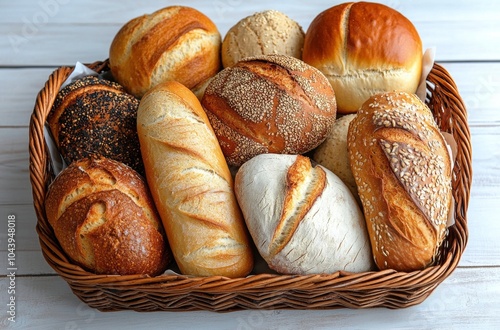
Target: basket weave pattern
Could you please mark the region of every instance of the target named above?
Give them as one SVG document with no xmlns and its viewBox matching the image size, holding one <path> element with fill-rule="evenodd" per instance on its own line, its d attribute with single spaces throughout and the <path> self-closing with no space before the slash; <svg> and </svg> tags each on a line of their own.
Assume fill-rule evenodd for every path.
<svg viewBox="0 0 500 330">
<path fill-rule="evenodd" d="M 97 275 L 87 272 L 70 261 L 60 247 L 45 214 L 44 202 L 47 189 L 54 176 L 50 166 L 48 149 L 44 136 L 44 124 L 61 85 L 71 72 L 73 67 L 61 67 L 54 71 L 37 97 L 29 128 L 30 177 L 32 187 L 34 207 L 38 221 L 36 227 L 43 255 L 49 265 L 68 283 L 74 294 L 91 307 L 104 311 L 124 310 L 147 311 L 180 311 L 197 310 L 226 311 L 242 309 L 319 309 L 345 307 L 350 308 L 365 308 L 374 307 L 403 308 L 418 304 L 427 298 L 436 287 L 454 271 L 466 246 L 468 237 L 467 224 L 467 210 L 472 179 L 471 144 L 466 111 L 455 84 L 446 70 L 440 64 L 435 64 L 427 79 L 427 104 L 432 111 L 441 130 L 453 134 L 458 147 L 453 176 L 453 192 L 455 200 L 455 224 L 450 228 L 436 264 L 423 270 L 407 273 L 390 270 L 359 273 L 338 272 L 326 275 L 288 275 L 260 274 L 243 278 L 231 279 L 219 276 L 203 277 L 190 277 L 174 275 L 164 275 L 153 277 L 138 275 L 117 276 Z M 93 63 L 88 66 L 98 72 L 109 70 L 107 61 Z"/>
</svg>

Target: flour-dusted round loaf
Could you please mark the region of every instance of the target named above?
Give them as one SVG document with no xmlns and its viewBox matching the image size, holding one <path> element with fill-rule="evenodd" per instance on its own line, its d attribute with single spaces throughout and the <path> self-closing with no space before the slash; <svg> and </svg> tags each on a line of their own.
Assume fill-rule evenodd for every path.
<svg viewBox="0 0 500 330">
<path fill-rule="evenodd" d="M 132 95 L 126 92 L 122 86 L 114 82 L 94 76 L 87 76 L 73 82 L 62 89 L 57 95 L 47 119 L 53 138 L 62 156 L 68 164 L 94 154 L 100 155 L 124 163 L 143 175 L 143 167 L 136 127 L 137 110 L 139 105 L 139 100 Z"/>
<path fill-rule="evenodd" d="M 338 105 L 338 112 L 343 114 L 356 112 L 363 103 L 372 95 L 380 92 L 398 90 L 415 93 L 420 79 L 423 53 L 421 39 L 414 25 L 404 16 L 400 12 L 385 5 L 369 2 L 346 2 L 332 7 L 322 12 L 314 18 L 306 32 L 303 53 L 303 60 L 316 67 L 326 75 L 336 93 Z"/>
<path fill-rule="evenodd" d="M 259 252 L 271 269 L 284 274 L 308 274 L 331 273 L 338 271 L 362 272 L 371 270 L 373 266 L 370 244 L 363 215 L 352 194 L 342 181 L 329 170 L 319 165 L 312 167 L 309 158 L 300 155 L 262 154 L 251 159 L 240 167 L 235 177 L 235 191 L 248 228 Z"/>
<path fill-rule="evenodd" d="M 70 258 L 87 270 L 100 274 L 118 275 L 138 274 L 157 275 L 163 272 L 172 258 L 161 222 L 144 179 L 129 167 L 119 162 L 99 156 L 92 156 L 72 163 L 59 174 L 49 187 L 45 202 L 45 207 L 47 218 L 61 247 Z"/>
<path fill-rule="evenodd" d="M 282 54 L 292 56 L 301 59 L 305 33 L 300 25 L 295 21 L 283 13 L 275 10 L 268 10 L 255 13 L 238 21 L 235 25 L 231 27 L 225 36 L 222 45 L 222 63 L 224 67 L 228 67 L 232 66 L 242 59 L 248 57 L 271 54 Z"/>
<path fill-rule="evenodd" d="M 319 145 L 326 137 L 331 129 L 336 117 L 336 102 L 334 92 L 327 80 L 321 72 L 300 60 L 286 55 L 276 54 L 243 59 L 232 67 L 225 68 L 214 77 L 206 89 L 202 100 L 202 104 L 214 129 L 226 159 L 230 165 L 238 166 L 258 154 L 267 153 L 300 154 L 311 150 Z"/>
<path fill-rule="evenodd" d="M 169 6 L 151 14 L 137 17 L 128 22 L 118 31 L 111 44 L 109 54 L 109 61 L 111 72 L 115 79 L 134 95 L 140 98 L 149 89 L 161 82 L 173 80 L 181 83 L 191 89 L 196 88 L 220 70 L 221 66 L 220 52 L 221 46 L 221 36 L 215 24 L 204 14 L 193 8 L 182 6 Z"/>
<path fill-rule="evenodd" d="M 355 180 L 350 167 L 347 145 L 347 137 L 349 124 L 357 114 L 350 114 L 341 117 L 336 120 L 330 133 L 323 143 L 315 149 L 312 157 L 314 161 L 327 168 L 339 177 L 349 188 L 355 197 L 357 197 L 357 190 Z"/>
<path fill-rule="evenodd" d="M 452 166 L 446 143 L 434 119 L 431 111 L 416 95 L 402 92 L 388 92 L 375 95 L 366 101 L 350 124 L 348 132 L 348 148 L 351 167 L 362 203 L 376 263 L 380 269 L 394 269 L 400 271 L 408 271 L 419 270 L 431 264 L 445 236 L 448 217 L 452 202 Z"/>
</svg>

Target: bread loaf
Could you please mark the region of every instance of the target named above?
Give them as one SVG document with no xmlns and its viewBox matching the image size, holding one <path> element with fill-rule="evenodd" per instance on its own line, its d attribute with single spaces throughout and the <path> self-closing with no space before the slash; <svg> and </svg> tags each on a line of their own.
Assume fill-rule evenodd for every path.
<svg viewBox="0 0 500 330">
<path fill-rule="evenodd" d="M 342 181 L 329 170 L 321 166 L 312 167 L 308 158 L 300 155 L 262 154 L 251 159 L 240 167 L 235 177 L 235 191 L 247 225 L 258 250 L 271 268 L 280 273 L 287 274 L 308 274 L 331 273 L 341 270 L 355 272 L 369 271 L 373 266 L 370 244 L 361 210 L 349 190 Z"/>
<path fill-rule="evenodd" d="M 148 90 L 159 83 L 165 81 L 174 80 L 179 82 L 191 89 L 196 88 L 218 72 L 221 66 L 220 54 L 221 42 L 221 36 L 216 26 L 207 16 L 195 9 L 183 6 L 169 6 L 151 14 L 137 17 L 128 22 L 118 31 L 111 44 L 109 54 L 109 61 L 111 72 L 116 80 L 135 96 L 140 98 Z"/>
<path fill-rule="evenodd" d="M 157 275 L 163 272 L 172 258 L 167 243 L 163 228 L 145 182 L 141 176 L 124 164 L 99 156 L 92 156 L 72 163 L 58 175 L 49 187 L 45 202 L 46 216 L 62 248 L 70 258 L 87 270 L 100 274 L 120 275 L 137 274 Z"/>
<path fill-rule="evenodd" d="M 364 102 L 374 94 L 387 91 L 398 90 L 415 94 L 421 75 L 423 51 L 420 37 L 414 25 L 399 12 L 385 5 L 369 2 L 346 2 L 332 7 L 317 15 L 311 23 L 306 33 L 303 52 L 303 60 L 323 72 L 330 82 L 336 94 L 338 105 L 338 112 L 342 114 L 355 113 Z"/>
<path fill-rule="evenodd" d="M 437 250 L 445 236 L 448 214 L 452 205 L 451 178 L 452 174 L 450 157 L 445 141 L 438 128 L 428 107 L 419 100 L 415 95 L 402 92 L 389 92 L 376 95 L 366 101 L 348 128 L 348 148 L 351 166 L 363 207 L 375 260 L 380 269 L 394 269 L 400 271 L 420 270 L 432 263 Z"/>
<path fill-rule="evenodd" d="M 223 40 L 221 56 L 223 67 L 228 67 L 232 66 L 244 58 L 272 54 L 282 54 L 292 56 L 301 60 L 304 40 L 304 32 L 301 26 L 285 14 L 275 10 L 265 10 L 267 11 L 258 12 L 242 19 L 229 29 Z"/>
<path fill-rule="evenodd" d="M 327 168 L 340 178 L 348 187 L 356 198 L 358 195 L 356 184 L 350 166 L 347 145 L 347 136 L 349 124 L 357 114 L 351 114 L 340 117 L 336 120 L 330 133 L 322 144 L 315 149 L 312 156 L 312 159 L 321 165 Z"/>
<path fill-rule="evenodd" d="M 143 168 L 136 128 L 136 119 L 139 100 L 127 93 L 122 86 L 111 81 L 93 76 L 86 76 L 68 85 L 58 93 L 47 119 L 53 138 L 64 160 L 68 163 L 96 154 L 124 163 L 143 175 Z"/>
<path fill-rule="evenodd" d="M 158 85 L 145 94 L 140 103 L 138 114 L 138 132 L 148 183 L 163 222 L 175 260 L 183 274 L 202 276 L 220 275 L 230 277 L 239 277 L 247 275 L 253 268 L 253 256 L 243 219 L 234 194 L 232 177 L 215 135 L 197 98 L 189 89 L 177 82 L 167 82 Z"/>
<path fill-rule="evenodd" d="M 263 153 L 301 154 L 313 149 L 325 139 L 334 122 L 336 114 L 336 104 L 334 92 L 323 74 L 316 69 L 293 57 L 275 54 L 249 58 L 240 61 L 232 67 L 226 68 L 215 76 L 206 89 L 202 100 L 202 104 L 213 127 L 227 161 L 230 165 L 239 166 L 254 156 Z"/>
</svg>

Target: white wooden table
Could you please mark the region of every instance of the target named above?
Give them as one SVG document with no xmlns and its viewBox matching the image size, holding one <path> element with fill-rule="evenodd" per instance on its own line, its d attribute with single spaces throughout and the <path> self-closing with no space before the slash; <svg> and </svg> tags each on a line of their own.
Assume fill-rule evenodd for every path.
<svg viewBox="0 0 500 330">
<path fill-rule="evenodd" d="M 392 328 L 413 329 L 500 329 L 500 216 L 498 212 L 500 197 L 500 27 L 500 3 L 486 0 L 462 1 L 382 1 L 401 12 L 414 22 L 426 47 L 437 47 L 436 60 L 445 66 L 454 78 L 468 109 L 473 147 L 473 184 L 468 214 L 469 242 L 458 268 L 421 305 L 399 310 L 388 309 L 304 311 L 293 310 L 259 311 L 252 310 L 227 313 L 199 312 L 169 312 L 139 313 L 130 311 L 103 313 L 88 307 L 72 294 L 68 286 L 46 263 L 42 256 L 35 229 L 36 219 L 33 208 L 28 169 L 28 126 L 36 95 L 52 71 L 58 66 L 106 59 L 111 41 L 118 29 L 131 18 L 177 3 L 168 0 L 140 2 L 132 1 L 20 0 L 0 2 L 0 206 L 0 328 L 39 329 L 140 329 L 144 328 L 229 329 L 299 329 L 362 328 L 383 329 Z M 314 0 L 273 3 L 269 1 L 207 0 L 181 2 L 203 12 L 216 22 L 222 35 L 240 19 L 257 11 L 272 9 L 280 10 L 299 22 L 305 30 L 313 18 L 321 11 L 339 2 Z M 8 219 L 15 215 L 16 244 L 15 255 L 17 267 L 15 279 L 9 276 L 7 235 Z M 16 298 L 15 323 L 9 321 L 8 306 L 11 297 Z"/>
</svg>

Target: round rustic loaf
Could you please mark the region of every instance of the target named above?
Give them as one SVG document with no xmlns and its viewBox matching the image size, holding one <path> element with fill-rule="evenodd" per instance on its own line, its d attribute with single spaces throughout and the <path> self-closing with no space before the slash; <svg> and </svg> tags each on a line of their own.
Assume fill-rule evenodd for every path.
<svg viewBox="0 0 500 330">
<path fill-rule="evenodd" d="M 195 9 L 183 6 L 169 6 L 153 13 L 135 18 L 125 24 L 118 32 L 112 42 L 109 53 L 109 61 L 111 72 L 115 79 L 134 95 L 140 98 L 149 89 L 161 82 L 173 80 L 181 83 L 190 89 L 196 88 L 220 70 L 221 64 L 220 56 L 221 36 L 216 26 L 207 16 Z"/>
<path fill-rule="evenodd" d="M 139 100 L 127 93 L 121 85 L 95 76 L 86 76 L 66 86 L 58 93 L 47 119 L 53 138 L 60 152 L 67 164 L 89 156 L 93 154 L 97 154 L 124 163 L 140 173 L 144 172 L 137 133 L 136 122 Z"/>
<path fill-rule="evenodd" d="M 302 51 L 304 40 L 304 32 L 301 26 L 295 21 L 283 13 L 275 10 L 266 10 L 268 11 L 258 12 L 241 20 L 228 30 L 222 44 L 222 63 L 224 67 L 228 67 L 232 66 L 242 59 L 247 57 L 271 54 L 282 54 L 292 56 L 300 59 L 302 55 Z"/>
<path fill-rule="evenodd" d="M 317 147 L 314 151 L 312 157 L 314 161 L 327 168 L 339 177 L 349 188 L 355 197 L 357 197 L 357 190 L 355 181 L 350 166 L 347 145 L 347 137 L 349 124 L 357 114 L 351 114 L 340 117 L 336 120 L 330 133 L 322 144 Z"/>
<path fill-rule="evenodd" d="M 311 150 L 320 144 L 327 136 L 335 120 L 336 112 L 335 94 L 327 80 L 321 72 L 300 60 L 287 55 L 273 54 L 247 58 L 230 67 L 224 69 L 214 77 L 206 89 L 202 100 L 202 104 L 213 127 L 227 161 L 231 165 L 238 166 L 258 154 L 267 153 L 301 154 Z"/>
<path fill-rule="evenodd" d="M 45 202 L 47 218 L 61 247 L 71 259 L 86 269 L 99 274 L 139 274 L 158 275 L 164 271 L 171 259 L 170 252 L 162 225 L 144 179 L 129 167 L 121 163 L 102 157 L 93 156 L 74 162 L 61 172 L 49 187 Z"/>
<path fill-rule="evenodd" d="M 338 271 L 364 272 L 373 269 L 373 263 L 370 244 L 363 215 L 357 203 L 344 183 L 329 170 L 319 165 L 312 167 L 309 158 L 300 155 L 262 154 L 251 159 L 240 167 L 235 178 L 235 191 L 249 231 L 259 252 L 271 269 L 284 274 L 308 274 L 331 273 Z"/>
<path fill-rule="evenodd" d="M 306 33 L 303 52 L 303 60 L 323 72 L 330 82 L 336 93 L 338 105 L 338 112 L 344 114 L 356 112 L 363 103 L 372 95 L 380 92 L 398 90 L 415 94 L 420 79 L 423 53 L 421 40 L 417 31 L 413 24 L 399 12 L 382 4 L 367 2 L 349 2 L 334 6 L 317 15 L 310 25 Z"/>
</svg>

